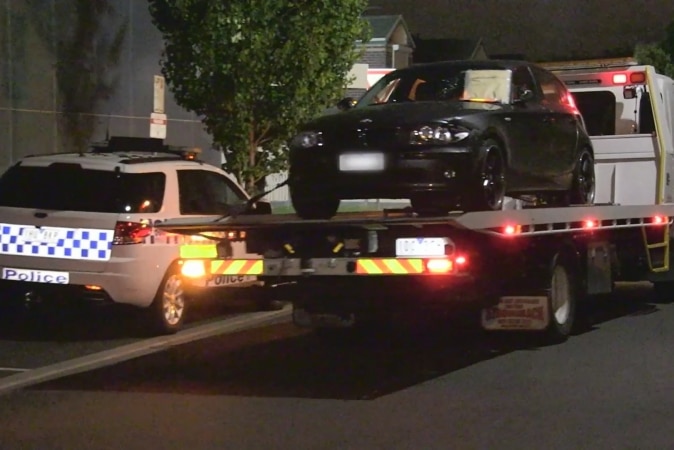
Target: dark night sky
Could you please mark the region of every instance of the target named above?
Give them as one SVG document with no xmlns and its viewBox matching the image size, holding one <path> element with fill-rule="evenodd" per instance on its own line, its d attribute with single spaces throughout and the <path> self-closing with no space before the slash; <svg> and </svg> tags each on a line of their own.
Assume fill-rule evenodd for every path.
<svg viewBox="0 0 674 450">
<path fill-rule="evenodd" d="M 473 38 L 482 37 L 487 53 L 512 53 L 525 54 L 528 59 L 534 60 L 600 57 L 619 49 L 632 49 L 636 43 L 663 39 L 665 27 L 674 20 L 674 0 L 428 0 L 370 0 L 370 5 L 378 8 L 370 10 L 368 14 L 402 14 L 413 34 L 418 34 L 423 38 Z"/>
</svg>

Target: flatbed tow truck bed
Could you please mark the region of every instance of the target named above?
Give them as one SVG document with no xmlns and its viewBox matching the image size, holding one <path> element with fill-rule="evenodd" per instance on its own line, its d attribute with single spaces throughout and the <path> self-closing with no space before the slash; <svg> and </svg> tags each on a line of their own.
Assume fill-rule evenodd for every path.
<svg viewBox="0 0 674 450">
<path fill-rule="evenodd" d="M 214 275 L 254 275 L 277 289 L 270 291 L 292 301 L 296 325 L 324 329 L 361 327 L 409 307 L 427 307 L 448 310 L 472 308 L 480 312 L 482 326 L 489 330 L 537 330 L 557 339 L 565 339 L 571 331 L 577 303 L 591 295 L 611 293 L 616 281 L 652 281 L 661 289 L 668 289 L 674 279 L 670 266 L 670 228 L 674 219 L 674 204 L 655 205 L 597 205 L 462 213 L 458 212 L 439 217 L 417 217 L 405 209 L 366 213 L 343 213 L 329 220 L 303 220 L 293 215 L 241 216 L 212 221 L 171 220 L 157 226 L 171 232 L 202 235 L 215 241 L 209 254 L 193 252 L 186 246 L 182 263 L 184 275 L 195 277 Z M 245 240 L 248 252 L 258 254 L 258 258 L 244 259 L 232 258 L 230 241 Z"/>
</svg>

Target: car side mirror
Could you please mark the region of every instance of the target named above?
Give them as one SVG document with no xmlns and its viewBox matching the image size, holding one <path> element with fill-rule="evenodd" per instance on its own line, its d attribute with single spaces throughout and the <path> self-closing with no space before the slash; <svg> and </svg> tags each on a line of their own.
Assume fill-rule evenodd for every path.
<svg viewBox="0 0 674 450">
<path fill-rule="evenodd" d="M 267 215 L 272 214 L 272 207 L 271 203 L 267 201 L 259 200 L 251 205 L 246 213 L 253 215 Z"/>
<path fill-rule="evenodd" d="M 350 109 L 354 107 L 357 102 L 357 100 L 352 97 L 345 97 L 337 103 L 337 108 L 341 111 L 345 111 Z"/>
</svg>

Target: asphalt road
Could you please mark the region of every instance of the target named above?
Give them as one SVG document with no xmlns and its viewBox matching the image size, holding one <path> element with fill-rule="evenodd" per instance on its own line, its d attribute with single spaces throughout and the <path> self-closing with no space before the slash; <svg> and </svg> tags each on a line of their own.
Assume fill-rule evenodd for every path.
<svg viewBox="0 0 674 450">
<path fill-rule="evenodd" d="M 17 390 L 0 397 L 0 449 L 156 448 L 161 449 L 263 449 L 657 449 L 674 448 L 674 304 L 652 302 L 648 286 L 623 288 L 617 296 L 583 307 L 579 331 L 566 343 L 552 346 L 530 335 L 486 334 L 469 327 L 454 328 L 437 320 L 415 321 L 416 327 L 385 332 L 342 344 L 327 343 L 310 333 L 283 322 L 254 329 L 213 336 L 101 368 Z"/>
</svg>

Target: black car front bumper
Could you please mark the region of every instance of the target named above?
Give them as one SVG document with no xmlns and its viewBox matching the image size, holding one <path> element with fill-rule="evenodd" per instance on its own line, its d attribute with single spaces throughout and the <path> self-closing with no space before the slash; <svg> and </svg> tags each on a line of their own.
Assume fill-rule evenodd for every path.
<svg viewBox="0 0 674 450">
<path fill-rule="evenodd" d="M 415 148 L 411 150 L 391 152 L 381 152 L 384 156 L 384 166 L 382 170 L 373 170 L 351 171 L 340 170 L 340 155 L 363 153 L 378 153 L 377 149 L 337 150 L 330 150 L 323 148 L 295 151 L 291 154 L 290 165 L 290 185 L 306 190 L 324 192 L 342 199 L 377 198 L 409 198 L 415 194 L 427 192 L 438 192 L 459 193 L 471 180 L 475 171 L 476 162 L 473 151 L 468 147 L 453 148 Z"/>
</svg>

